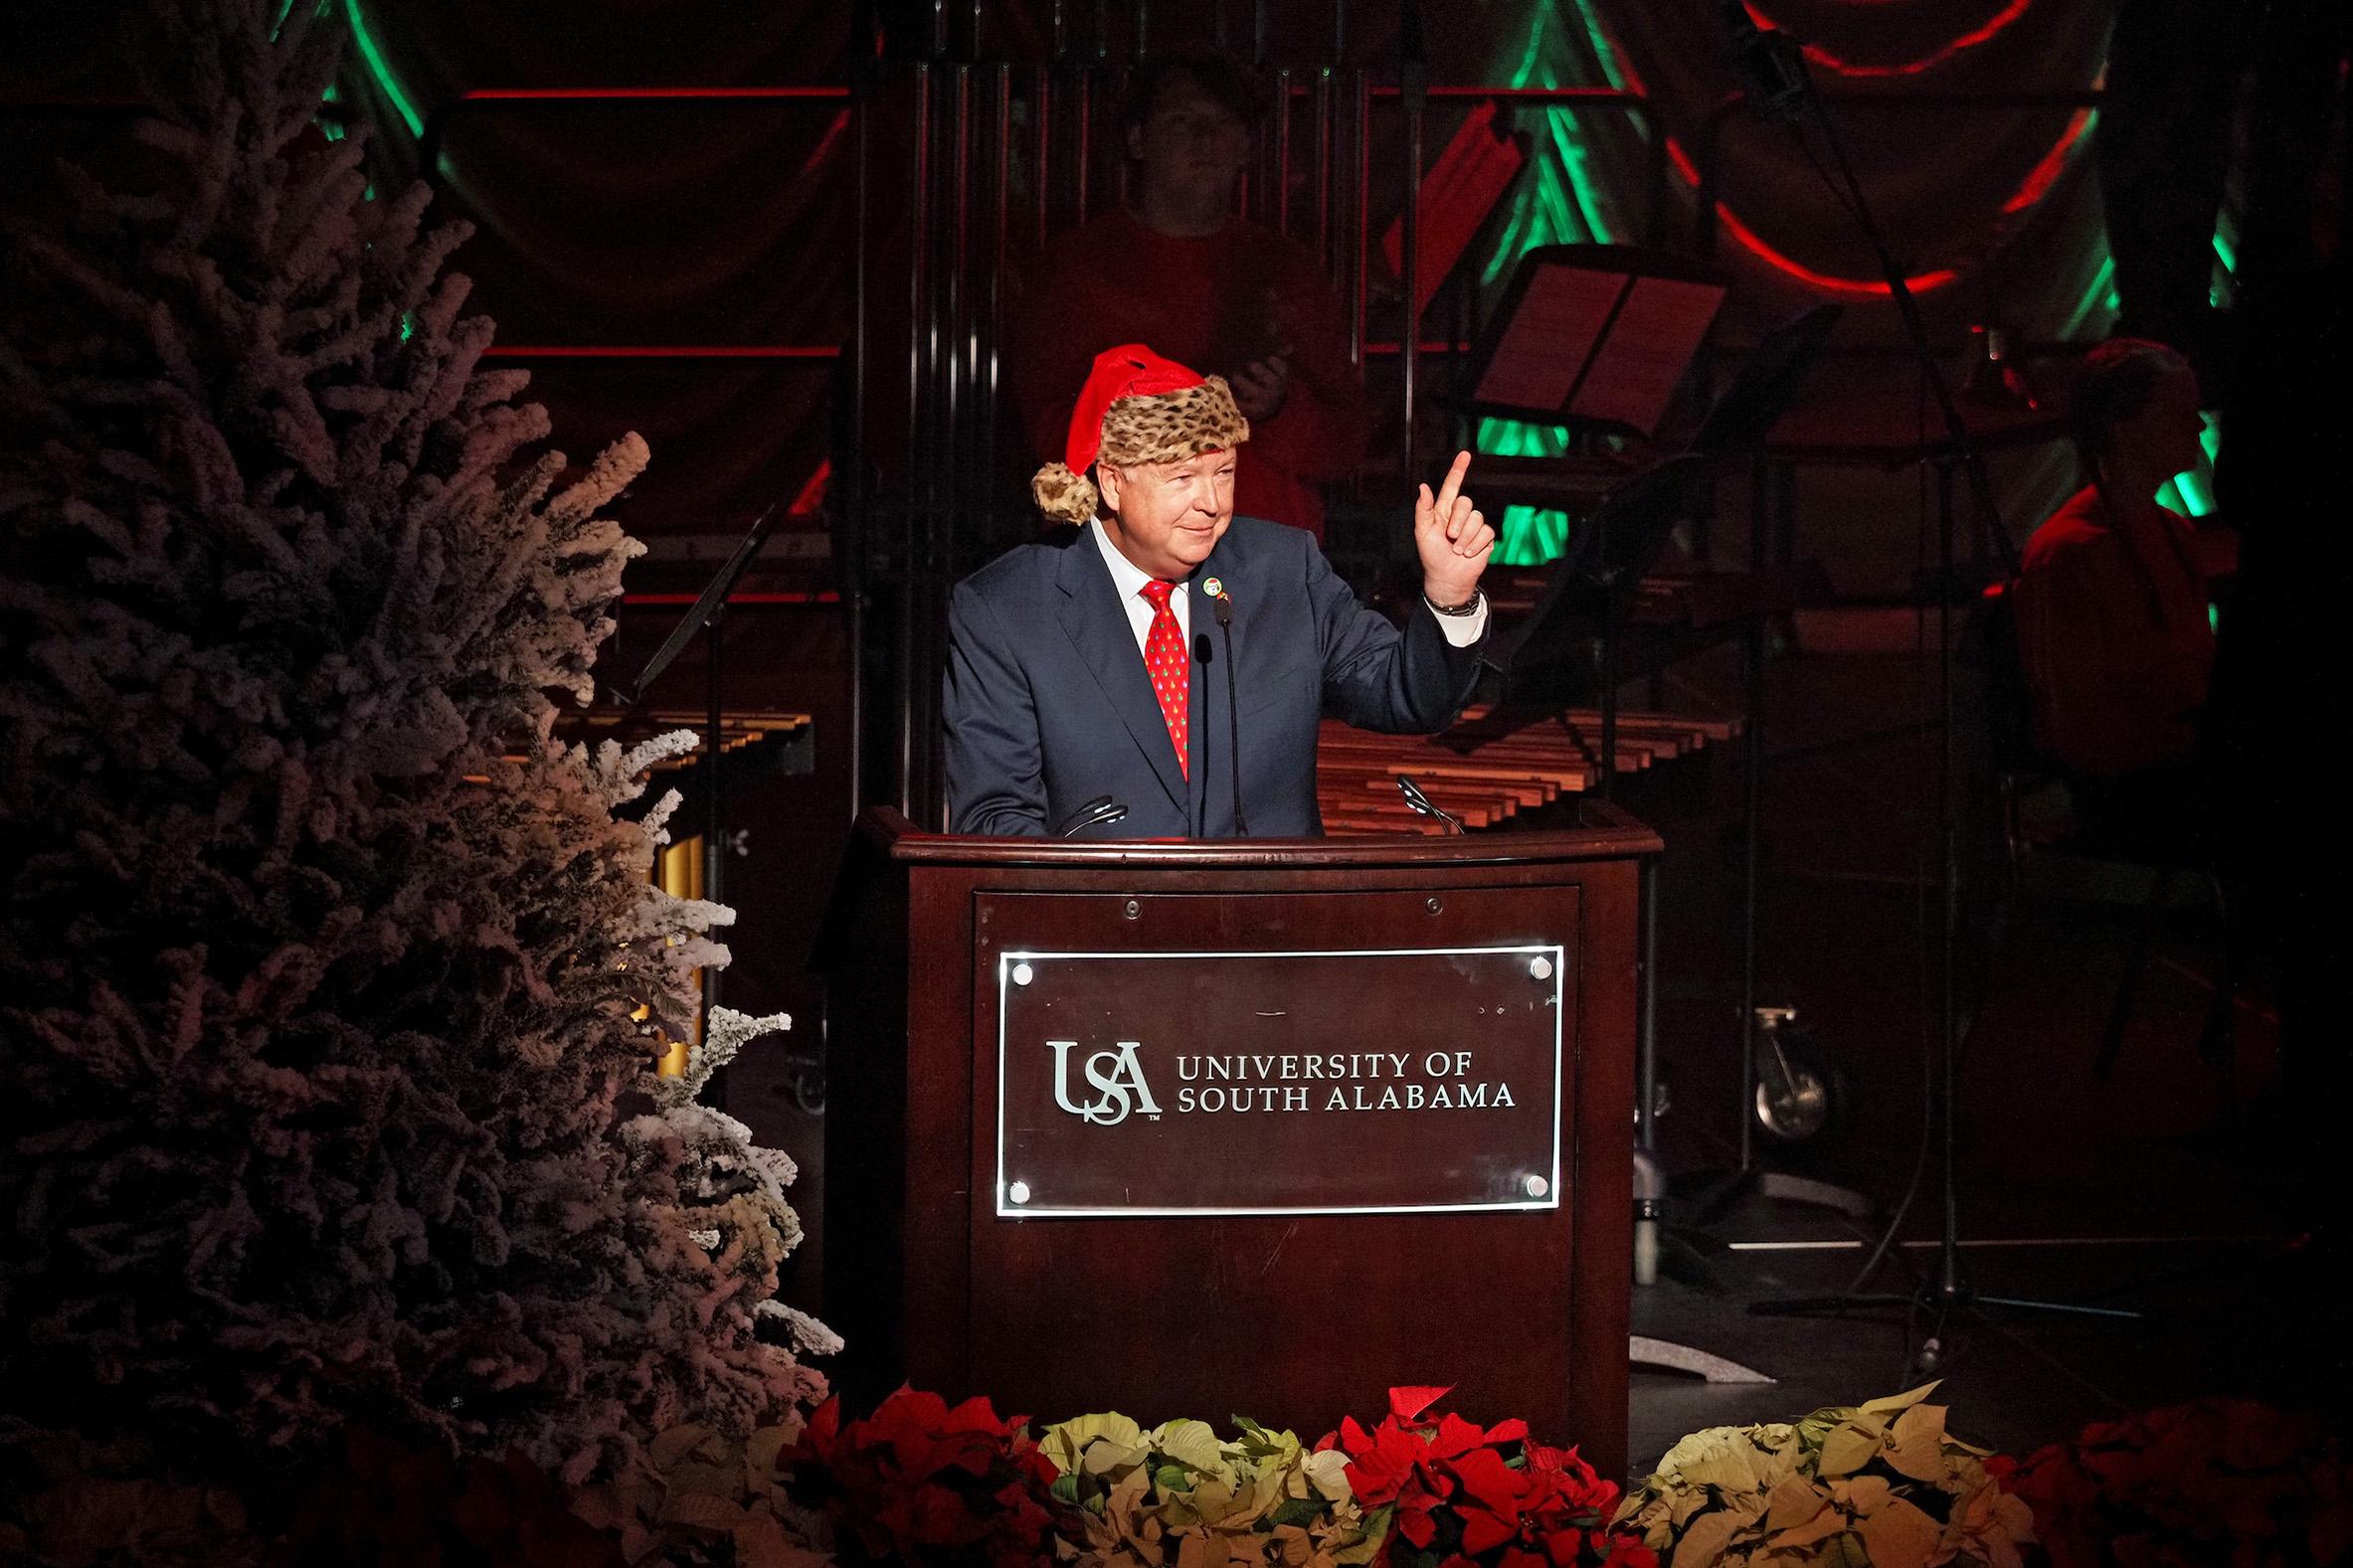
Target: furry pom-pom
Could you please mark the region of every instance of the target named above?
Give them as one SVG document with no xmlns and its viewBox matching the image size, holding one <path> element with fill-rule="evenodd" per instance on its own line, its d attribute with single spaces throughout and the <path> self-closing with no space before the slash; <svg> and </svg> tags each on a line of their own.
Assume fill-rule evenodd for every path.
<svg viewBox="0 0 2353 1568">
<path fill-rule="evenodd" d="M 1054 461 L 1039 469 L 1032 479 L 1032 494 L 1039 509 L 1047 518 L 1082 526 L 1096 516 L 1100 497 L 1093 482 L 1083 474 L 1075 473 L 1064 462 Z"/>
</svg>

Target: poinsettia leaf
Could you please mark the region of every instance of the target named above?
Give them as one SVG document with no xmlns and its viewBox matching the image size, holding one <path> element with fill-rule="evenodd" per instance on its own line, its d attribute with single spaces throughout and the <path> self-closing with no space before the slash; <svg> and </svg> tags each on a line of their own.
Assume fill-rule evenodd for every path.
<svg viewBox="0 0 2353 1568">
<path fill-rule="evenodd" d="M 608 1530 L 619 1528 L 628 1511 L 616 1488 L 609 1483 L 581 1488 L 571 1499 L 570 1510 L 573 1515 L 594 1528 Z"/>
<path fill-rule="evenodd" d="M 1697 1516 L 1683 1532 L 1670 1561 L 1670 1568 L 1713 1568 L 1720 1563 L 1742 1521 L 1728 1510 L 1720 1509 Z"/>
<path fill-rule="evenodd" d="M 1915 1505 L 1900 1497 L 1860 1522 L 1856 1528 L 1867 1550 L 1873 1568 L 1925 1568 L 1939 1543 L 1942 1533 L 1936 1522 Z"/>
<path fill-rule="evenodd" d="M 1195 1531 L 1178 1536 L 1176 1568 L 1224 1568 L 1227 1558 L 1224 1549 L 1207 1534 Z"/>
<path fill-rule="evenodd" d="M 1765 1471 L 1766 1457 L 1744 1442 L 1734 1442 L 1694 1457 L 1683 1469 L 1684 1479 L 1696 1485 L 1713 1486 L 1725 1493 L 1741 1494 L 1765 1489 L 1767 1481 Z"/>
<path fill-rule="evenodd" d="M 994 1437 L 1005 1435 L 1005 1424 L 998 1419 L 990 1400 L 985 1396 L 975 1395 L 945 1413 L 938 1430 L 946 1434 L 984 1433 Z"/>
<path fill-rule="evenodd" d="M 737 1498 L 743 1490 L 740 1468 L 732 1466 L 724 1467 L 695 1459 L 677 1466 L 665 1477 L 668 1496 L 691 1493 Z"/>
<path fill-rule="evenodd" d="M 1166 1423 L 1149 1434 L 1145 1444 L 1168 1460 L 1186 1466 L 1197 1472 L 1208 1472 L 1221 1468 L 1223 1458 L 1220 1444 L 1213 1429 L 1204 1421 L 1177 1419 Z"/>
<path fill-rule="evenodd" d="M 1766 1545 L 1777 1551 L 1799 1551 L 1840 1534 L 1849 1528 L 1849 1522 L 1844 1514 L 1834 1506 L 1825 1506 L 1809 1519 L 1769 1536 Z"/>
<path fill-rule="evenodd" d="M 743 1453 L 743 1463 L 748 1478 L 763 1479 L 774 1474 L 779 1456 L 792 1439 L 792 1430 L 779 1424 L 756 1428 L 746 1440 Z"/>
<path fill-rule="evenodd" d="M 1867 1401 L 1857 1409 L 1860 1414 L 1876 1417 L 1893 1416 L 1918 1404 L 1939 1387 L 1941 1380 L 1934 1380 L 1902 1393 Z"/>
<path fill-rule="evenodd" d="M 1519 1532 L 1515 1522 L 1508 1521 L 1484 1509 L 1473 1509 L 1463 1512 L 1462 1552 L 1474 1557 L 1487 1553 L 1516 1538 Z"/>
<path fill-rule="evenodd" d="M 648 1458 L 656 1470 L 666 1472 L 674 1468 L 709 1437 L 712 1429 L 702 1424 L 688 1423 L 666 1429 L 655 1436 L 647 1447 Z"/>
<path fill-rule="evenodd" d="M 1467 1454 L 1484 1446 L 1488 1440 L 1482 1429 L 1451 1412 L 1446 1412 L 1440 1419 L 1428 1442 L 1429 1458 L 1448 1459 Z"/>
<path fill-rule="evenodd" d="M 685 1525 L 729 1533 L 746 1518 L 746 1510 L 729 1497 L 709 1492 L 672 1490 L 663 1500 L 659 1516 L 661 1522 Z"/>
<path fill-rule="evenodd" d="M 1884 1446 L 1885 1434 L 1875 1426 L 1868 1426 L 1859 1421 L 1849 1421 L 1826 1433 L 1817 1463 L 1817 1475 L 1826 1479 L 1850 1475 L 1860 1470 L 1878 1456 Z"/>
<path fill-rule="evenodd" d="M 1466 1495 L 1484 1507 L 1500 1515 L 1517 1516 L 1526 1484 L 1526 1477 L 1508 1469 L 1493 1450 L 1477 1449 L 1452 1462 L 1453 1474 Z"/>
<path fill-rule="evenodd" d="M 1142 1430 L 1134 1420 L 1114 1411 L 1081 1416 L 1049 1427 L 1039 1440 L 1038 1447 L 1059 1472 L 1069 1473 L 1080 1470 L 1082 1458 L 1089 1446 L 1100 1439 L 1107 1439 L 1123 1448 L 1134 1449 L 1141 1444 Z"/>
<path fill-rule="evenodd" d="M 1125 1477 L 1128 1473 L 1140 1469 L 1149 1456 L 1149 1451 L 1141 1446 L 1128 1447 L 1103 1438 L 1087 1446 L 1080 1460 L 1080 1470 L 1084 1475 L 1100 1477 Z"/>
<path fill-rule="evenodd" d="M 1212 1479 L 1204 1479 L 1184 1495 L 1183 1513 L 1203 1522 L 1214 1524 L 1234 1515 L 1244 1495 L 1233 1482 Z M 1172 1504 L 1172 1516 L 1181 1516 L 1176 1513 Z"/>
<path fill-rule="evenodd" d="M 1333 1501 L 1347 1501 L 1354 1495 L 1348 1480 L 1346 1455 L 1328 1451 L 1304 1456 L 1301 1463 L 1302 1473 L 1318 1493 Z"/>
<path fill-rule="evenodd" d="M 1438 1386 L 1407 1385 L 1391 1387 L 1388 1392 L 1390 1414 L 1400 1421 L 1410 1423 L 1420 1417 L 1424 1411 L 1451 1392 L 1453 1385 Z"/>
<path fill-rule="evenodd" d="M 822 1568 L 828 1560 L 824 1554 L 813 1551 L 792 1540 L 779 1520 L 772 1515 L 756 1512 L 735 1526 L 732 1533 L 735 1561 L 739 1568 Z"/>
<path fill-rule="evenodd" d="M 1358 1568 L 1377 1559 L 1387 1543 L 1393 1508 L 1385 1506 L 1374 1510 L 1360 1521 L 1354 1541 L 1339 1548 L 1333 1554 L 1334 1562 L 1346 1568 Z"/>
<path fill-rule="evenodd" d="M 1790 1475 L 1781 1479 L 1768 1493 L 1765 1517 L 1765 1529 L 1773 1532 L 1786 1531 L 1806 1523 L 1830 1506 L 1827 1495 L 1800 1476 Z"/>
<path fill-rule="evenodd" d="M 1855 1476 L 1833 1486 L 1833 1494 L 1858 1518 L 1873 1515 L 1887 1507 L 1894 1495 L 1891 1483 L 1882 1476 Z"/>
<path fill-rule="evenodd" d="M 1937 1406 L 1916 1404 L 1904 1409 L 1895 1422 L 1885 1456 L 1890 1467 L 1912 1480 L 1934 1481 L 1944 1479 L 1950 1470 L 1944 1451 L 1944 1409 Z"/>
</svg>

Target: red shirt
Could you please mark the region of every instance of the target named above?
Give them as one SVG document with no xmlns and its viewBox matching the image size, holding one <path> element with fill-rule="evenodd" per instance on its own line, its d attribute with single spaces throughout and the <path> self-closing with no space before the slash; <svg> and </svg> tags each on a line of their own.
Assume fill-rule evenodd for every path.
<svg viewBox="0 0 2353 1568">
<path fill-rule="evenodd" d="M 1251 436 L 1237 463 L 1235 511 L 1304 528 L 1323 538 L 1323 503 L 1312 483 L 1354 471 L 1369 436 L 1369 419 L 1337 302 L 1309 250 L 1238 218 L 1209 239 L 1171 238 L 1152 231 L 1123 211 L 1100 217 L 1050 243 L 1032 265 L 1010 315 L 1007 349 L 1011 386 L 1025 434 L 1040 461 L 1063 456 L 1073 402 L 1097 353 L 1123 342 L 1139 342 L 1200 373 L 1228 376 L 1279 348 L 1290 348 L 1287 400 L 1274 417 L 1251 422 Z"/>
<path fill-rule="evenodd" d="M 2062 765 L 2087 776 L 2108 777 L 2187 760 L 2197 745 L 2196 713 L 2206 698 L 2215 655 L 2207 585 L 2188 524 L 2152 501 L 2104 506 L 2095 490 L 2086 487 L 2046 520 L 2027 543 L 2016 598 L 2016 622 L 2039 748 Z"/>
</svg>

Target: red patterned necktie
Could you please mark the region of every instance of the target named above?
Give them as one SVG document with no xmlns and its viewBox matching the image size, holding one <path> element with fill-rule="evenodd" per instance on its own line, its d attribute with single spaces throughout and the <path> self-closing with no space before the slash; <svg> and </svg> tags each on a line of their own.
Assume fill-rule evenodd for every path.
<svg viewBox="0 0 2353 1568">
<path fill-rule="evenodd" d="M 1171 607 L 1173 584 L 1156 580 L 1147 582 L 1138 592 L 1152 606 L 1154 613 L 1145 644 L 1146 663 L 1180 769 L 1188 778 L 1188 670 L 1177 620 Z"/>
</svg>

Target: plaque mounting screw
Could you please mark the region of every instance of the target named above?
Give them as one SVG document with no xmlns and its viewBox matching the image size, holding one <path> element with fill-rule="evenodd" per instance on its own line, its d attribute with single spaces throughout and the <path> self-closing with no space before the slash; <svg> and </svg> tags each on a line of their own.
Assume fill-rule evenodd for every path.
<svg viewBox="0 0 2353 1568">
<path fill-rule="evenodd" d="M 1530 1174 L 1524 1179 L 1523 1186 L 1530 1197 L 1540 1199 L 1547 1194 L 1549 1187 L 1546 1177 L 1537 1174 Z"/>
<path fill-rule="evenodd" d="M 1030 965 L 1025 962 L 1015 964 L 1011 971 L 1011 978 L 1016 985 L 1028 985 L 1033 979 L 1033 971 Z"/>
<path fill-rule="evenodd" d="M 1007 1195 L 1010 1201 L 1015 1204 L 1027 1204 L 1031 1195 L 1031 1190 L 1027 1182 L 1016 1180 L 1009 1184 Z M 1535 1181 L 1541 1178 L 1530 1178 Z"/>
<path fill-rule="evenodd" d="M 1540 981 L 1551 978 L 1553 972 L 1553 964 L 1549 957 L 1538 956 L 1531 962 L 1530 971 L 1535 978 Z"/>
</svg>

